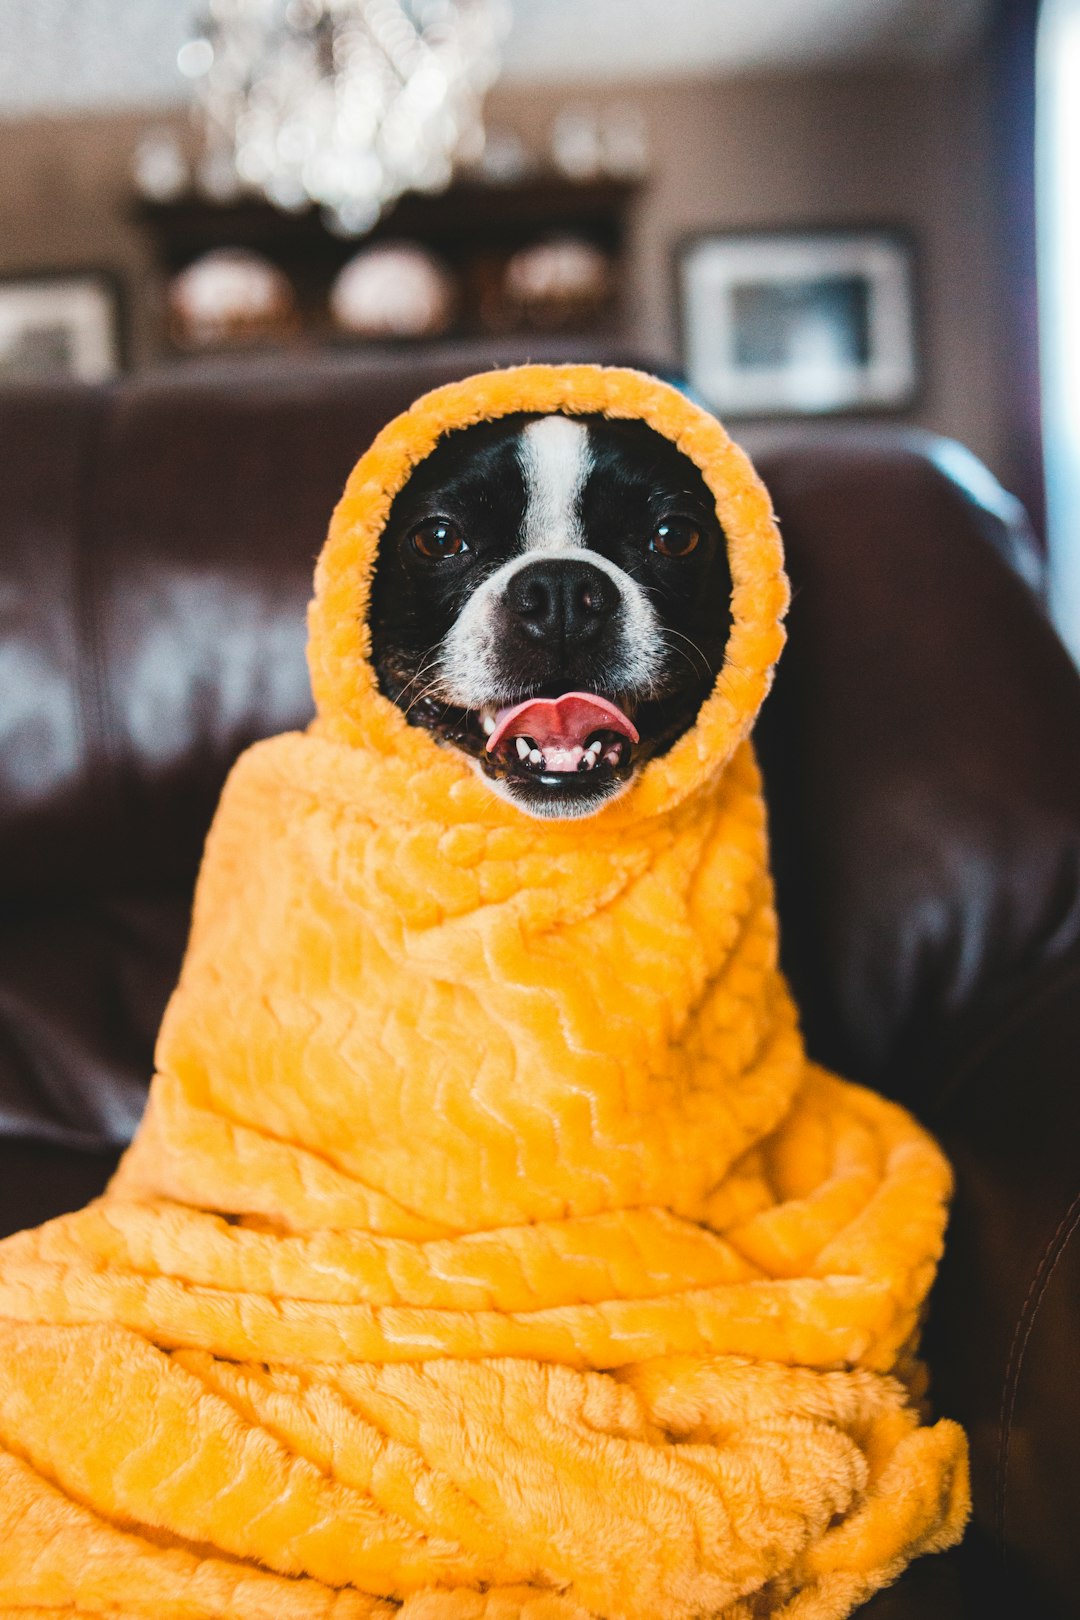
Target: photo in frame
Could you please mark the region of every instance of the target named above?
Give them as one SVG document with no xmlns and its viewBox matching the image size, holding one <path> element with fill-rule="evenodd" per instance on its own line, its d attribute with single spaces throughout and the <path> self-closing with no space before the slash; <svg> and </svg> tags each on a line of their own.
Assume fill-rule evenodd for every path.
<svg viewBox="0 0 1080 1620">
<path fill-rule="evenodd" d="M 118 291 L 111 277 L 99 272 L 69 272 L 0 279 L 0 384 L 72 379 L 92 384 L 110 379 L 121 369 L 121 353 Z"/>
<path fill-rule="evenodd" d="M 698 236 L 681 245 L 677 268 L 685 376 L 698 393 L 721 416 L 811 415 L 904 407 L 913 403 L 918 383 L 912 254 L 910 243 L 899 232 L 871 231 L 715 233 Z"/>
</svg>

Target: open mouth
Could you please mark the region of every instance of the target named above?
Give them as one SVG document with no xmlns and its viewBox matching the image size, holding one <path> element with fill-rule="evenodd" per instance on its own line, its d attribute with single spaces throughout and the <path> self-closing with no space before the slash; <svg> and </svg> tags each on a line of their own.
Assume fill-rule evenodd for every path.
<svg viewBox="0 0 1080 1620">
<path fill-rule="evenodd" d="M 632 720 L 617 703 L 595 693 L 570 691 L 553 698 L 533 697 L 508 707 L 484 709 L 480 719 L 486 736 L 485 763 L 504 776 L 539 780 L 552 785 L 565 785 L 569 779 L 592 778 L 623 774 L 629 767 L 639 734 Z"/>
<path fill-rule="evenodd" d="M 505 786 L 513 796 L 531 807 L 559 805 L 563 814 L 580 814 L 625 786 L 644 763 L 668 750 L 694 720 L 706 688 L 679 690 L 644 699 L 577 689 L 560 691 L 557 687 L 507 705 L 494 701 L 475 708 L 460 708 L 429 694 L 405 709 L 411 723 L 429 728 L 441 742 L 455 747 L 475 759 L 487 777 Z"/>
</svg>

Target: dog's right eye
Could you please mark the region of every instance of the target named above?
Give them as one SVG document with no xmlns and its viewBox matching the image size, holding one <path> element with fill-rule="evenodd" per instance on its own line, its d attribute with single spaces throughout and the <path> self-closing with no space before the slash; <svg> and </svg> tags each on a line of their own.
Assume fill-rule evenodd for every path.
<svg viewBox="0 0 1080 1620">
<path fill-rule="evenodd" d="M 413 549 L 426 560 L 440 560 L 458 555 L 468 549 L 460 532 L 447 520 L 435 519 L 419 525 L 411 532 L 410 539 Z"/>
<path fill-rule="evenodd" d="M 700 530 L 688 519 L 673 517 L 665 520 L 658 525 L 649 543 L 649 549 L 666 558 L 685 558 L 697 549 L 701 538 Z"/>
</svg>

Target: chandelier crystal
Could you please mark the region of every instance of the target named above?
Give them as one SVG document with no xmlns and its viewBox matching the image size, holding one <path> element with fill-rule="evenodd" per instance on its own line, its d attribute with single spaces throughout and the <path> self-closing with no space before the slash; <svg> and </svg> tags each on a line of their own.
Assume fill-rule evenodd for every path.
<svg viewBox="0 0 1080 1620">
<path fill-rule="evenodd" d="M 203 190 L 222 200 L 246 190 L 258 192 L 283 210 L 320 206 L 329 227 L 343 235 L 363 235 L 389 204 L 407 190 L 436 191 L 448 184 L 456 162 L 478 159 L 483 148 L 482 98 L 499 71 L 499 49 L 509 21 L 507 0 L 210 0 L 203 37 L 189 42 L 180 53 L 180 69 L 195 81 L 204 148 L 198 176 Z"/>
</svg>

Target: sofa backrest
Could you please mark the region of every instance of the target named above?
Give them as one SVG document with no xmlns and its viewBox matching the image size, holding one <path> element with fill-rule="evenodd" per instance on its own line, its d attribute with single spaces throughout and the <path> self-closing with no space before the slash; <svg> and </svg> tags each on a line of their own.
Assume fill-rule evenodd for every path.
<svg viewBox="0 0 1080 1620">
<path fill-rule="evenodd" d="M 201 844 L 227 768 L 250 740 L 305 723 L 311 711 L 304 655 L 304 615 L 314 559 L 348 470 L 380 426 L 426 388 L 516 354 L 450 347 L 312 356 L 301 363 L 223 362 L 136 376 L 105 388 L 10 391 L 0 404 L 0 1132 L 84 1145 L 125 1140 L 142 1109 L 156 1027 L 179 962 Z M 996 1012 L 1032 967 L 1075 946 L 1080 927 L 1080 679 L 1046 622 L 1036 595 L 1041 560 L 1016 506 L 959 446 L 895 428 L 820 427 L 741 434 L 774 494 L 795 587 L 790 643 L 759 731 L 772 819 L 785 957 L 816 1056 L 922 1103 L 958 1039 Z M 562 358 L 557 345 L 532 344 L 533 358 Z"/>
</svg>

